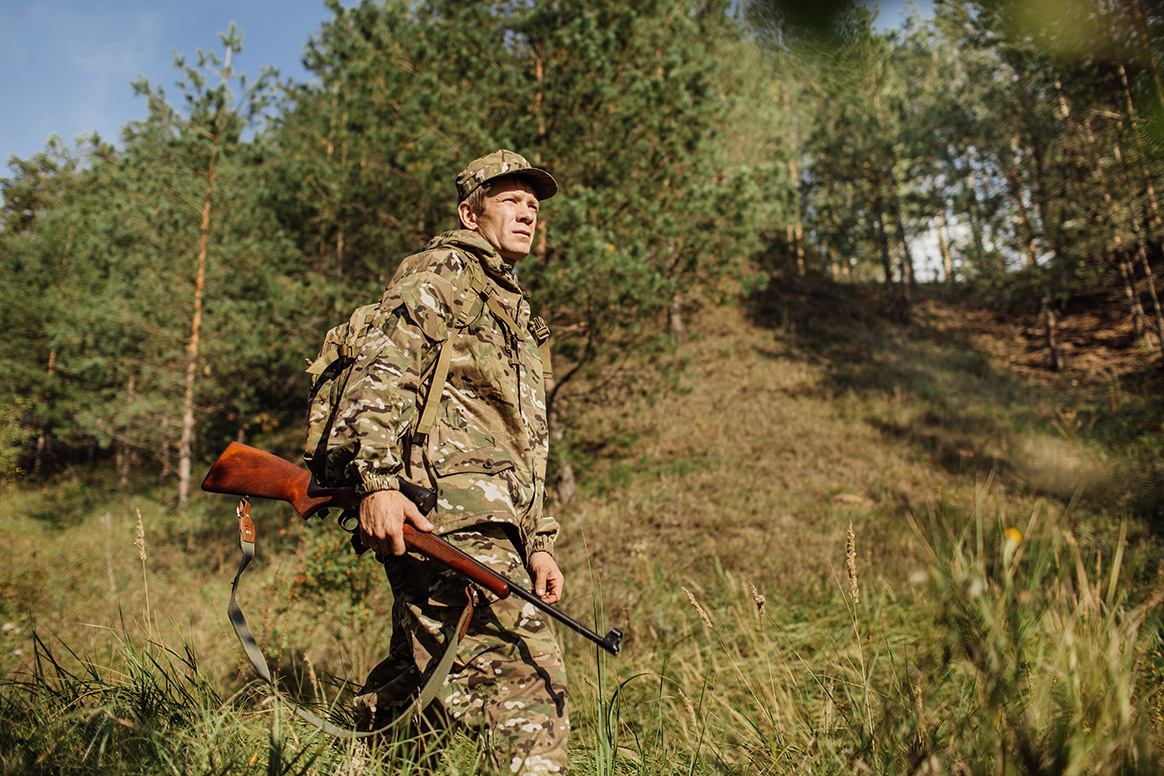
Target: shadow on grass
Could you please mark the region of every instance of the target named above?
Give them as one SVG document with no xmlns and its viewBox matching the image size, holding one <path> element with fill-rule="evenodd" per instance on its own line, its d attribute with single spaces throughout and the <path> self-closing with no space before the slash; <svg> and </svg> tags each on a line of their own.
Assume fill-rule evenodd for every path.
<svg viewBox="0 0 1164 776">
<path fill-rule="evenodd" d="M 1003 347 L 1014 322 L 999 321 L 945 287 L 924 287 L 915 292 L 916 312 L 910 325 L 894 324 L 881 287 L 875 284 L 838 283 L 825 277 L 778 274 L 747 302 L 753 323 L 780 332 L 797 357 L 826 366 L 828 377 L 823 389 L 831 400 L 854 399 L 864 408 L 865 421 L 885 435 L 909 443 L 947 471 L 959 475 L 999 472 L 1010 482 L 1038 494 L 1069 500 L 1084 483 L 1084 497 L 1100 508 L 1111 511 L 1116 505 L 1150 519 L 1154 533 L 1164 532 L 1164 496 L 1159 459 L 1164 408 L 1155 398 L 1164 387 L 1159 373 L 1146 371 L 1101 384 L 1079 385 L 1068 377 L 1046 373 L 1044 380 L 1029 379 L 998 365 L 998 353 L 987 353 L 975 341 L 983 327 L 1000 326 L 992 339 Z M 977 331 L 967 323 L 970 315 L 977 315 Z"/>
</svg>

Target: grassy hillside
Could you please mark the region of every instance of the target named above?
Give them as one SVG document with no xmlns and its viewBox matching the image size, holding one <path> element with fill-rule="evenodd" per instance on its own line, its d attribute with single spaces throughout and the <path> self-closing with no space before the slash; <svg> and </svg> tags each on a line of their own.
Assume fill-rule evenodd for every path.
<svg viewBox="0 0 1164 776">
<path fill-rule="evenodd" d="M 1158 376 L 1131 372 L 1116 358 L 1076 359 L 1074 371 L 1055 376 L 1038 369 L 1037 349 L 1022 329 L 933 294 L 906 330 L 884 322 L 875 291 L 785 279 L 745 308 L 709 308 L 689 323 L 673 388 L 648 400 L 629 398 L 589 406 L 573 462 L 580 488 L 570 502 L 553 505 L 565 528 L 560 547 L 571 615 L 627 632 L 624 655 L 603 661 L 571 634 L 565 634 L 575 708 L 574 770 L 579 773 L 1153 773 L 1164 761 L 1160 696 L 1161 416 Z M 204 495 L 181 519 L 170 512 L 165 492 L 143 486 L 119 495 L 100 472 L 77 469 L 45 485 L 5 485 L 0 539 L 11 552 L 0 573 L 3 689 L 0 773 L 67 771 L 237 773 L 409 772 L 418 759 L 415 746 L 391 750 L 387 767 L 302 725 L 252 684 L 224 614 L 234 560 L 233 503 Z M 342 710 L 344 680 L 357 681 L 377 661 L 389 604 L 371 559 L 354 559 L 333 525 L 289 520 L 289 509 L 256 504 L 261 558 L 243 586 L 242 605 L 291 696 Z M 475 751 L 459 738 L 436 772 L 472 773 Z"/>
</svg>

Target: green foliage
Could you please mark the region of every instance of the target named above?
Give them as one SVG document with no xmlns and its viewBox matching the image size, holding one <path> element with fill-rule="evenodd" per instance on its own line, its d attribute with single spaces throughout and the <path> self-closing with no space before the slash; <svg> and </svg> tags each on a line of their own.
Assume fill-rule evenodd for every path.
<svg viewBox="0 0 1164 776">
<path fill-rule="evenodd" d="M 972 283 L 989 303 L 1000 302 L 1007 311 L 1034 306 L 1047 322 L 1076 293 L 1099 286 L 1118 293 L 1138 336 L 1161 325 L 1150 264 L 1164 236 L 1155 186 L 1164 158 L 1152 142 L 1153 106 L 1161 102 L 1158 33 L 1162 22 L 1138 1 L 1112 3 L 1082 0 L 1057 6 L 1004 0 L 956 0 L 936 4 L 932 21 L 913 14 L 899 30 L 876 31 L 870 12 L 854 3 L 819 9 L 825 30 L 806 30 L 799 2 L 756 0 L 748 4 L 748 18 L 769 52 L 774 73 L 796 118 L 786 122 L 802 131 L 796 156 L 774 155 L 790 167 L 802 166 L 797 214 L 786 234 L 772 234 L 769 256 L 779 271 L 795 260 L 800 273 L 815 267 L 836 277 L 882 278 L 891 307 L 905 320 L 918 273 Z M 1015 269 L 1025 272 L 1016 288 Z"/>
<path fill-rule="evenodd" d="M 20 465 L 26 445 L 33 435 L 29 420 L 31 402 L 19 396 L 13 397 L 0 396 L 0 486 L 8 480 L 20 477 L 24 473 Z"/>
<path fill-rule="evenodd" d="M 4 773 L 138 773 L 185 764 L 204 770 L 241 765 L 239 727 L 215 718 L 223 702 L 201 673 L 188 646 L 178 652 L 157 644 L 138 645 L 121 632 L 109 634 L 118 643 L 123 661 L 117 669 L 86 660 L 62 644 L 55 645 L 61 656 L 40 636 L 34 633 L 31 641 L 36 653 L 36 670 L 27 677 L 6 676 L 0 686 L 0 713 L 7 722 L 0 733 L 0 760 Z"/>
<path fill-rule="evenodd" d="M 937 273 L 974 284 L 983 300 L 1020 315 L 1060 311 L 1080 289 L 1106 285 L 1135 319 L 1135 336 L 1151 347 L 1156 314 L 1148 274 L 1164 236 L 1156 187 L 1163 161 L 1152 135 L 1158 127 L 1160 19 L 1132 3 L 1073 2 L 1051 17 L 1022 3 L 967 0 L 938 3 L 932 21 L 913 15 L 899 30 L 883 31 L 860 4 L 747 3 L 743 30 L 726 0 L 651 2 L 367 2 L 327 5 L 332 15 L 309 40 L 305 58 L 318 83 L 277 85 L 271 71 L 250 82 L 229 66 L 242 38 L 234 29 L 221 36 L 226 56 L 178 57 L 175 93 L 139 81 L 148 115 L 127 125 L 121 151 L 94 139 L 70 150 L 54 139 L 43 153 L 10 162 L 11 176 L 0 182 L 0 270 L 13 281 L 0 288 L 0 364 L 9 378 L 0 391 L 27 403 L 23 449 L 32 469 L 102 449 L 173 471 L 176 454 L 301 422 L 305 386 L 298 369 L 327 328 L 379 293 L 400 259 L 455 222 L 452 177 L 466 160 L 500 145 L 518 149 L 559 176 L 563 193 L 545 206 L 536 251 L 519 268 L 537 309 L 551 319 L 559 376 L 555 398 L 660 388 L 630 364 L 641 353 L 661 354 L 683 337 L 683 317 L 750 279 L 747 257 L 765 243 L 764 271 L 824 272 L 848 279 L 880 279 L 899 318 L 907 318 L 915 282 Z M 565 428 L 576 418 L 564 400 L 557 421 Z M 657 375 L 674 364 L 660 356 L 646 372 Z"/>
<path fill-rule="evenodd" d="M 269 73 L 252 86 L 214 56 L 200 53 L 197 68 L 178 58 L 183 108 L 170 105 L 163 90 L 142 81 L 134 86 L 148 99 L 149 117 L 126 127 L 124 152 L 100 145 L 82 148 L 76 156 L 55 148 L 29 162 L 13 162 L 17 176 L 6 182 L 4 256 L 20 282 L 7 285 L 0 313 L 10 333 L 3 352 L 13 391 L 33 403 L 32 426 L 64 442 L 94 442 L 171 463 L 182 425 L 182 394 L 193 370 L 201 433 L 219 438 L 259 427 L 262 417 L 287 411 L 287 386 L 295 383 L 299 356 L 308 349 L 292 327 L 301 282 L 291 247 L 281 235 L 265 202 L 268 192 L 265 144 L 240 139 L 268 107 Z M 222 39 L 229 52 L 239 50 L 239 38 L 233 31 Z M 227 84 L 237 81 L 244 96 L 236 102 Z M 208 258 L 205 277 L 198 272 L 200 258 Z"/>
<path fill-rule="evenodd" d="M 659 722 L 645 709 L 660 703 L 667 705 L 667 744 L 691 759 L 693 772 L 717 772 L 699 750 L 708 749 L 727 769 L 779 774 L 791 768 L 847 774 L 855 767 L 877 773 L 949 772 L 992 773 L 997 766 L 1005 773 L 1150 773 L 1159 763 L 1145 743 L 1155 701 L 1151 681 L 1159 638 L 1152 626 L 1162 604 L 1159 591 L 1136 603 L 1125 598 L 1119 581 L 1122 535 L 1099 579 L 1071 535 L 1037 514 L 1022 522 L 1027 534 L 1006 525 L 1017 517 L 978 515 L 970 518 L 934 515 L 932 528 L 915 527 L 931 561 L 915 593 L 902 596 L 861 582 L 866 569 L 853 562 L 824 602 L 805 603 L 762 595 L 754 586 L 727 576 L 709 593 L 669 590 L 676 611 L 685 595 L 691 625 L 661 661 L 656 680 L 629 685 L 624 725 L 641 741 L 657 735 Z M 859 557 L 861 536 L 850 542 L 851 558 Z"/>
<path fill-rule="evenodd" d="M 673 300 L 692 301 L 731 264 L 723 259 L 747 249 L 754 235 L 750 213 L 757 196 L 750 168 L 729 169 L 715 140 L 728 118 L 722 56 L 738 44 L 723 2 L 638 4 L 538 2 L 515 8 L 499 3 L 424 3 L 412 12 L 402 3 L 331 6 L 334 16 L 311 42 L 306 59 L 322 85 L 296 91 L 296 109 L 283 118 L 278 136 L 294 201 L 285 203 L 301 245 L 344 287 L 322 292 L 320 313 L 337 317 L 375 292 L 403 256 L 418 249 L 431 233 L 455 226 L 453 176 L 469 159 L 498 146 L 510 147 L 549 167 L 562 183 L 562 194 L 543 209 L 536 253 L 519 267 L 538 304 L 559 331 L 555 344 L 562 384 L 577 367 L 609 366 L 620 354 L 657 343 Z"/>
<path fill-rule="evenodd" d="M 964 659 L 974 675 L 980 717 L 990 721 L 992 730 L 972 730 L 968 724 L 959 734 L 971 739 L 983 735 L 1015 755 L 1024 771 L 1038 772 L 1049 768 L 1080 773 L 1149 772 L 1152 768 L 1151 755 L 1140 746 L 1147 726 L 1146 686 L 1141 685 L 1145 657 L 1157 644 L 1151 624 L 1157 617 L 1162 598 L 1158 590 L 1142 602 L 1131 602 L 1120 579 L 1126 532 L 1121 530 L 1108 567 L 1094 567 L 1078 548 L 1074 535 L 1061 529 L 1054 518 L 1044 530 L 1037 512 L 1022 530 L 978 520 L 957 534 L 934 537 L 932 580 L 939 605 L 936 619 L 946 632 L 946 649 Z M 1055 681 L 1037 681 L 1035 677 L 1055 677 Z"/>
<path fill-rule="evenodd" d="M 152 458 L 167 472 L 192 441 L 234 438 L 298 419 L 305 385 L 296 373 L 323 331 L 357 305 L 377 296 L 400 259 L 455 222 L 453 176 L 466 161 L 498 146 L 512 147 L 551 169 L 562 183 L 562 195 L 544 208 L 539 242 L 520 270 L 538 309 L 552 319 L 561 388 L 576 376 L 604 371 L 611 387 L 642 381 L 621 367 L 632 352 L 665 348 L 688 311 L 719 292 L 719 279 L 741 270 L 742 257 L 758 244 L 757 224 L 776 210 L 772 170 L 728 140 L 737 135 L 762 146 L 765 130 L 749 120 L 757 70 L 733 71 L 731 60 L 753 55 L 723 0 L 638 4 L 562 2 L 466 3 L 329 3 L 333 15 L 310 40 L 305 58 L 319 85 L 285 85 L 284 99 L 276 103 L 271 72 L 250 83 L 229 66 L 242 37 L 233 29 L 221 37 L 226 57 L 199 51 L 196 63 L 178 56 L 175 96 L 144 80 L 133 86 L 147 101 L 148 116 L 125 126 L 123 151 L 95 142 L 72 153 L 56 145 L 28 161 L 16 160 L 4 188 L 2 260 L 23 283 L 4 289 L 0 317 L 11 335 L 0 350 L 16 393 L 35 403 L 31 425 L 50 440 Z"/>
<path fill-rule="evenodd" d="M 377 602 L 377 597 L 389 595 L 382 568 L 371 554 L 357 555 L 351 545 L 349 535 L 333 524 L 301 529 L 295 551 L 295 563 L 285 587 L 274 591 L 293 600 L 301 600 L 315 608 L 316 614 L 355 628 L 372 627 L 376 618 L 384 616 L 383 601 Z"/>
</svg>

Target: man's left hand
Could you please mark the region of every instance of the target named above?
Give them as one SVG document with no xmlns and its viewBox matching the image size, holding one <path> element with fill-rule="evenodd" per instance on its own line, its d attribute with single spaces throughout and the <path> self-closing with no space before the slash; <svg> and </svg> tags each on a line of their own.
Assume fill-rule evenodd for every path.
<svg viewBox="0 0 1164 776">
<path fill-rule="evenodd" d="M 561 600 L 564 588 L 564 576 L 560 570 L 552 554 L 544 551 L 539 551 L 530 555 L 527 566 L 534 583 L 534 592 L 545 604 L 553 604 Z"/>
</svg>

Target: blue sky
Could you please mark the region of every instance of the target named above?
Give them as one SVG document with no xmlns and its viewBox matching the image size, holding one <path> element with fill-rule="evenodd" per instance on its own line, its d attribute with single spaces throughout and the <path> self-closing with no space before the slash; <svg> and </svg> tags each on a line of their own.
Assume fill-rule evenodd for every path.
<svg viewBox="0 0 1164 776">
<path fill-rule="evenodd" d="M 233 20 L 243 34 L 243 51 L 232 59 L 236 69 L 254 79 L 265 64 L 274 64 L 283 76 L 302 82 L 310 78 L 299 61 L 306 41 L 330 15 L 319 0 L 119 0 L 0 0 L 0 71 L 8 75 L 0 81 L 0 178 L 8 175 L 7 162 L 14 155 L 24 159 L 43 149 L 51 134 L 58 134 L 70 147 L 79 134 L 95 131 L 108 141 L 117 141 L 122 125 L 145 116 L 145 99 L 135 96 L 129 83 L 140 75 L 164 87 L 173 87 L 172 49 L 194 61 L 195 49 L 219 50 L 218 33 L 226 31 Z M 900 23 L 907 0 L 881 0 L 881 23 Z M 932 0 L 920 0 L 924 10 L 932 7 Z"/>
<path fill-rule="evenodd" d="M 232 57 L 235 68 L 254 79 L 265 64 L 274 64 L 283 75 L 302 82 L 310 77 L 299 61 L 308 38 L 330 14 L 319 0 L 184 0 L 0 0 L 0 71 L 8 74 L 0 82 L 0 163 L 5 165 L 11 156 L 27 157 L 42 149 L 54 132 L 70 146 L 79 133 L 96 131 L 107 141 L 117 141 L 122 125 L 146 115 L 145 99 L 135 96 L 129 83 L 141 75 L 175 93 L 172 49 L 195 61 L 196 49 L 221 51 L 218 35 L 235 22 L 243 35 L 243 52 Z M 9 172 L 4 165 L 0 177 Z"/>
</svg>

